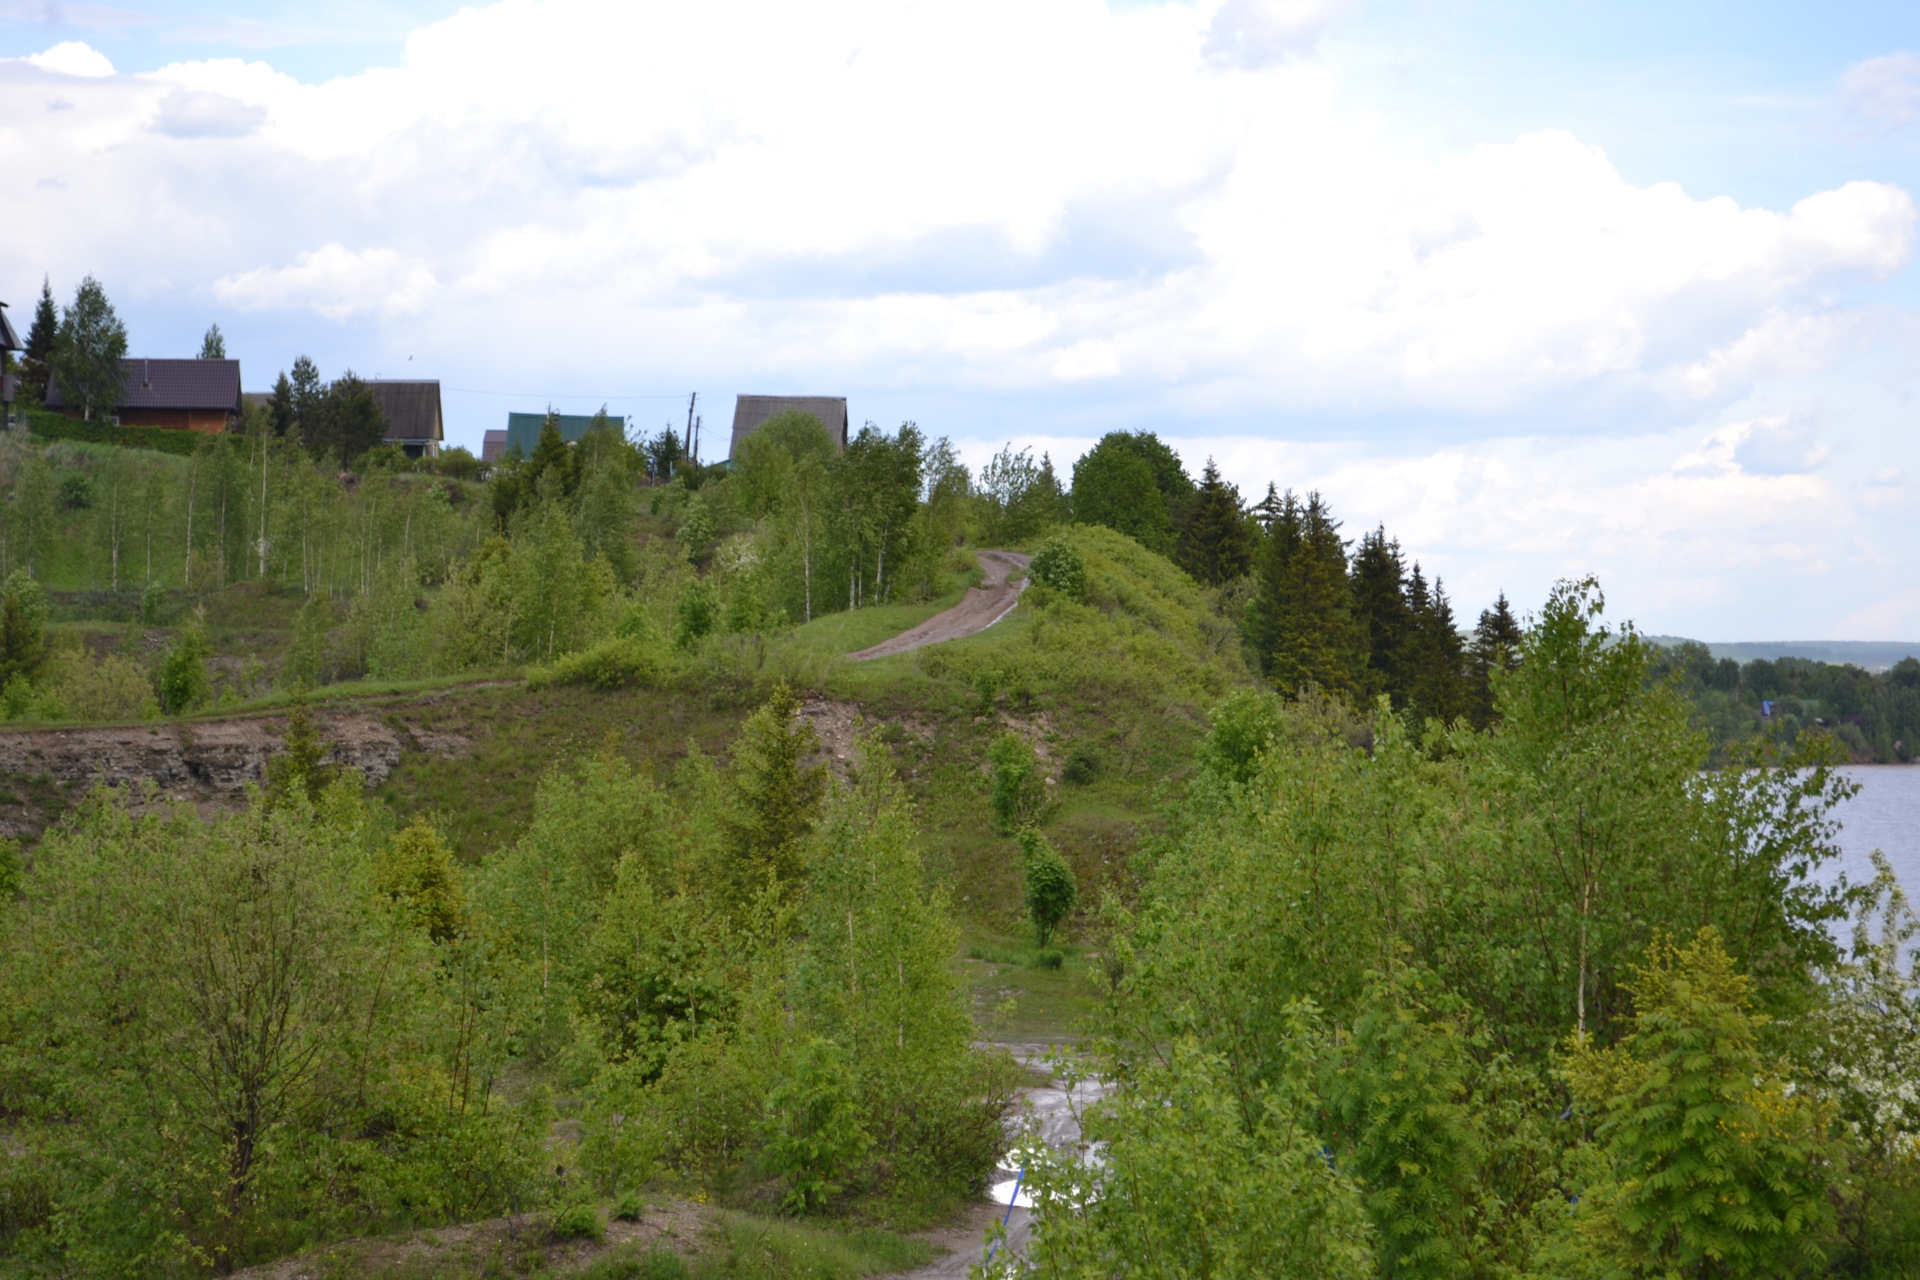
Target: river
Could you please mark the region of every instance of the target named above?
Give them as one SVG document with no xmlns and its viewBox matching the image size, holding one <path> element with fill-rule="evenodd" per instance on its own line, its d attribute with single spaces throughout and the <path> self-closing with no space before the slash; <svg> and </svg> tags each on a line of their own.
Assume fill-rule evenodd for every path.
<svg viewBox="0 0 1920 1280">
<path fill-rule="evenodd" d="M 1920 765 L 1866 765 L 1845 767 L 1840 771 L 1860 786 L 1858 794 L 1835 811 L 1841 825 L 1836 841 L 1843 855 L 1822 872 L 1844 871 L 1851 883 L 1871 881 L 1874 872 L 1869 854 L 1876 849 L 1885 853 L 1902 887 L 1912 899 L 1920 895 Z"/>
</svg>

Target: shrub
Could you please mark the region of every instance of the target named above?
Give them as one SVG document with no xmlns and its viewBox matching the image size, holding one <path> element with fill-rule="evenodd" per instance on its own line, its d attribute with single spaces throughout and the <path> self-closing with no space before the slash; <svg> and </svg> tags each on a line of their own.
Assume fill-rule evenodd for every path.
<svg viewBox="0 0 1920 1280">
<path fill-rule="evenodd" d="M 1045 949 L 1053 933 L 1077 903 L 1077 890 L 1072 871 L 1057 850 L 1035 830 L 1028 828 L 1020 831 L 1023 876 L 1026 888 L 1026 904 L 1035 928 L 1038 946 Z M 1050 964 L 1042 960 L 1036 967 L 1059 968 L 1061 959 L 1054 959 Z"/>
<path fill-rule="evenodd" d="M 615 1205 L 612 1216 L 617 1220 L 631 1222 L 640 1220 L 644 1215 L 646 1206 L 637 1193 L 629 1191 L 620 1196 Z"/>
<path fill-rule="evenodd" d="M 438 474 L 457 480 L 472 480 L 477 478 L 482 467 L 482 462 L 464 447 L 454 446 L 441 451 L 434 463 L 434 469 Z"/>
<path fill-rule="evenodd" d="M 140 601 L 140 621 L 147 626 L 157 625 L 166 603 L 167 594 L 163 585 L 157 580 L 148 583 L 142 593 Z"/>
<path fill-rule="evenodd" d="M 1087 584 L 1086 563 L 1064 536 L 1056 535 L 1045 542 L 1032 556 L 1029 565 L 1029 575 L 1033 581 L 1071 599 L 1078 600 L 1085 596 Z"/>
<path fill-rule="evenodd" d="M 606 1232 L 605 1224 L 597 1207 L 591 1203 L 581 1202 L 561 1208 L 554 1213 L 549 1223 L 548 1234 L 554 1240 L 590 1239 L 596 1241 L 604 1239 Z"/>
<path fill-rule="evenodd" d="M 699 641 L 717 628 L 720 610 L 716 594 L 710 584 L 704 579 L 695 579 L 687 588 L 676 611 L 675 645 L 683 650 L 693 648 Z"/>
<path fill-rule="evenodd" d="M 1099 760 L 1096 751 L 1089 745 L 1083 743 L 1074 745 L 1063 764 L 1062 776 L 1065 781 L 1078 785 L 1085 785 L 1093 781 L 1099 771 Z"/>
<path fill-rule="evenodd" d="M 675 1253 L 656 1245 L 643 1253 L 629 1252 L 601 1256 L 577 1274 L 579 1280 L 686 1280 L 690 1273 L 686 1262 Z"/>
<path fill-rule="evenodd" d="M 57 502 L 62 510 L 82 510 L 92 508 L 94 501 L 94 488 L 89 478 L 83 474 L 75 472 L 63 476 L 58 485 Z"/>
<path fill-rule="evenodd" d="M 975 674 L 972 684 L 979 701 L 979 713 L 983 715 L 991 714 L 1002 680 L 1001 674 L 997 670 L 983 669 Z"/>
<path fill-rule="evenodd" d="M 1045 778 L 1032 747 L 1018 734 L 1007 732 L 997 737 L 989 749 L 991 776 L 991 808 L 998 827 L 1004 833 L 1010 834 L 1037 821 L 1044 806 Z"/>
<path fill-rule="evenodd" d="M 82 650 L 69 650 L 56 654 L 47 666 L 43 682 L 45 700 L 59 705 L 62 718 L 85 721 L 145 720 L 160 714 L 147 673 L 135 660 L 114 653 L 95 659 Z"/>
<path fill-rule="evenodd" d="M 659 684 L 666 665 L 664 658 L 653 645 L 641 638 L 617 636 L 565 657 L 548 667 L 528 669 L 528 684 L 535 688 L 550 684 L 573 684 L 603 690 L 631 687 L 653 687 Z"/>
<path fill-rule="evenodd" d="M 163 658 L 158 682 L 161 705 L 167 713 L 177 715 L 186 712 L 206 699 L 210 687 L 204 658 L 212 651 L 203 627 L 197 618 L 183 628 Z"/>
<path fill-rule="evenodd" d="M 788 1188 L 782 1207 L 798 1216 L 821 1208 L 838 1191 L 845 1176 L 865 1154 L 872 1142 L 861 1124 L 855 1100 L 856 1083 L 844 1051 L 830 1041 L 816 1035 L 800 1049 L 790 1069 L 772 1090 L 767 1101 L 764 1162 L 767 1171 L 786 1180 Z"/>
</svg>

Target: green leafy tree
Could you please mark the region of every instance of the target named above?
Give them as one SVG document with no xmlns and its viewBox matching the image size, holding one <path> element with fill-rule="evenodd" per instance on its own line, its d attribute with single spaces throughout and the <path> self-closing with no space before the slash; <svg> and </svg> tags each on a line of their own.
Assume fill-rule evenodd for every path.
<svg viewBox="0 0 1920 1280">
<path fill-rule="evenodd" d="M 787 1183 L 783 1206 L 790 1213 L 803 1214 L 820 1210 L 839 1191 L 848 1172 L 864 1157 L 872 1142 L 860 1122 L 856 1079 L 844 1050 L 830 1040 L 814 1035 L 796 1050 L 768 1097 L 763 1135 L 765 1170 Z"/>
<path fill-rule="evenodd" d="M 217 323 L 213 323 L 209 328 L 203 338 L 203 343 L 197 358 L 204 360 L 223 360 L 227 358 L 223 336 Z"/>
<path fill-rule="evenodd" d="M 1716 930 L 1708 926 L 1683 949 L 1658 939 L 1628 985 L 1636 1007 L 1629 1031 L 1616 1047 L 1602 1051 L 1576 1035 L 1566 1073 L 1575 1097 L 1596 1116 L 1595 1136 L 1606 1155 L 1607 1171 L 1581 1198 L 1580 1226 L 1592 1245 L 1631 1275 L 1698 1277 L 1780 1275 L 1819 1261 L 1822 1228 L 1828 1223 L 1825 1117 L 1819 1103 L 1792 1087 L 1759 1047 L 1766 1017 L 1751 1012 L 1748 979 L 1738 973 Z"/>
<path fill-rule="evenodd" d="M 37 679 L 47 658 L 45 631 L 50 614 L 43 590 L 23 569 L 15 569 L 0 587 L 0 688 L 12 684 L 16 679 L 27 682 Z"/>
<path fill-rule="evenodd" d="M 1180 532 L 1176 561 L 1199 581 L 1208 585 L 1219 585 L 1247 574 L 1252 567 L 1255 545 L 1254 534 L 1236 486 L 1222 480 L 1213 460 L 1209 457 L 1186 524 Z"/>
<path fill-rule="evenodd" d="M 1079 523 L 1102 525 L 1133 538 L 1148 549 L 1171 556 L 1175 543 L 1175 525 L 1152 466 L 1133 445 L 1127 433 L 1111 433 L 1074 464 L 1071 500 L 1074 519 Z"/>
<path fill-rule="evenodd" d="M 77 288 L 73 302 L 64 310 L 51 359 L 52 373 L 68 403 L 81 405 L 84 417 L 90 420 L 95 407 L 110 413 L 124 395 L 125 373 L 122 364 L 127 348 L 126 332 L 98 281 L 88 274 Z"/>
<path fill-rule="evenodd" d="M 1054 535 L 1032 554 L 1028 568 L 1031 580 L 1074 601 L 1084 598 L 1087 585 L 1085 561 L 1063 535 Z"/>
<path fill-rule="evenodd" d="M 727 779 L 730 804 L 723 822 L 728 848 L 728 883 L 734 903 L 743 905 L 768 888 L 784 890 L 801 880 L 806 870 L 805 843 L 817 820 L 826 783 L 825 766 L 807 763 L 818 749 L 818 739 L 810 723 L 800 713 L 800 698 L 784 680 L 776 686 L 767 702 L 747 719 L 733 748 Z"/>
<path fill-rule="evenodd" d="M 675 645 L 683 651 L 696 647 L 700 640 L 716 631 L 720 621 L 720 603 L 712 586 L 706 579 L 697 578 L 688 584 L 677 606 L 676 613 Z"/>
<path fill-rule="evenodd" d="M 989 747 L 990 805 L 997 827 L 1005 834 L 1011 834 L 1038 821 L 1045 804 L 1045 774 L 1032 747 L 1023 736 L 1011 732 L 1002 732 Z"/>
<path fill-rule="evenodd" d="M 205 701 L 211 689 L 205 661 L 212 651 L 202 623 L 197 617 L 187 621 L 163 655 L 157 682 L 162 708 L 170 715 L 184 714 Z"/>
<path fill-rule="evenodd" d="M 1019 839 L 1026 905 L 1035 929 L 1037 945 L 1046 947 L 1055 931 L 1076 906 L 1077 890 L 1072 871 L 1056 848 L 1037 831 L 1029 827 L 1019 831 Z"/>
<path fill-rule="evenodd" d="M 351 465 L 367 452 L 381 444 L 390 428 L 386 415 L 363 380 L 349 369 L 331 384 L 311 411 L 302 415 L 302 425 L 309 448 L 319 455 L 337 453 L 344 465 Z"/>
</svg>

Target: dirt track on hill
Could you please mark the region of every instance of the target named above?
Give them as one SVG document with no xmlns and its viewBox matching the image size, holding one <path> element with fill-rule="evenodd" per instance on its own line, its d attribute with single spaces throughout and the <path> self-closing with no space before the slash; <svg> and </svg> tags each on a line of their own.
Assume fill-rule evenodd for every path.
<svg viewBox="0 0 1920 1280">
<path fill-rule="evenodd" d="M 1014 607 L 1027 584 L 1028 555 L 1005 551 L 980 551 L 978 557 L 984 574 L 982 585 L 969 590 L 957 605 L 886 641 L 848 656 L 856 662 L 907 652 L 925 646 L 978 633 L 1004 617 Z M 1019 582 L 1009 584 L 1016 576 Z"/>
</svg>

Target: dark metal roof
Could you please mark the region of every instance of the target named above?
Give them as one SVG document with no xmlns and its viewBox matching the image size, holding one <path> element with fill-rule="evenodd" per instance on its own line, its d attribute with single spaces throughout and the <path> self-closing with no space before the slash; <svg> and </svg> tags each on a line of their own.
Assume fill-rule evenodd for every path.
<svg viewBox="0 0 1920 1280">
<path fill-rule="evenodd" d="M 389 421 L 388 441 L 443 440 L 440 383 L 436 380 L 370 380 L 365 383 Z"/>
<path fill-rule="evenodd" d="M 0 304 L 0 350 L 14 351 L 25 350 L 11 325 L 4 308 L 4 304 Z"/>
<path fill-rule="evenodd" d="M 507 453 L 509 431 L 489 429 L 484 431 L 482 453 L 481 460 L 489 463 L 500 461 Z"/>
<path fill-rule="evenodd" d="M 791 409 L 811 414 L 822 422 L 838 448 L 844 449 L 848 438 L 848 411 L 846 397 L 741 395 L 737 398 L 730 445 L 729 457 L 736 456 L 743 441 L 775 414 Z"/>
<path fill-rule="evenodd" d="M 123 393 L 114 409 L 153 409 L 239 412 L 241 407 L 240 366 L 238 360 L 164 359 L 125 359 L 120 362 L 125 380 Z M 56 380 L 47 392 L 47 408 L 68 408 Z"/>
</svg>

